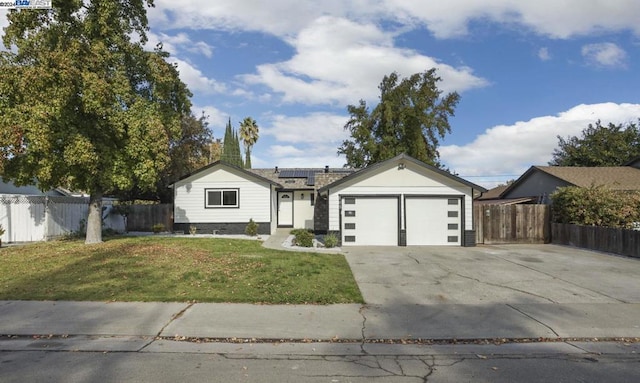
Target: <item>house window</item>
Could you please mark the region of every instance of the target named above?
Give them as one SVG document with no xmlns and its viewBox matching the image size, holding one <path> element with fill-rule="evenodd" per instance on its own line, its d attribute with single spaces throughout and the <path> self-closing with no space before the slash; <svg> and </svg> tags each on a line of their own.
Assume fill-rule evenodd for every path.
<svg viewBox="0 0 640 383">
<path fill-rule="evenodd" d="M 354 236 L 345 236 L 344 238 L 345 242 L 354 242 L 356 241 L 356 237 Z"/>
<path fill-rule="evenodd" d="M 448 230 L 458 230 L 458 224 L 448 224 Z"/>
<path fill-rule="evenodd" d="M 345 217 L 354 217 L 356 216 L 356 212 L 353 210 L 346 210 L 345 213 Z"/>
<path fill-rule="evenodd" d="M 448 199 L 448 205 L 458 205 L 459 200 L 457 199 Z"/>
<path fill-rule="evenodd" d="M 238 199 L 239 189 L 205 189 L 205 207 L 208 208 L 235 208 L 239 207 L 239 197 Z"/>
<path fill-rule="evenodd" d="M 356 224 L 354 223 L 345 223 L 345 229 L 348 230 L 355 230 L 356 228 Z"/>
<path fill-rule="evenodd" d="M 355 204 L 355 198 L 351 197 L 346 197 L 348 198 L 344 198 L 344 204 Z"/>
<path fill-rule="evenodd" d="M 458 236 L 448 236 L 448 242 L 450 243 L 454 243 L 458 242 Z"/>
<path fill-rule="evenodd" d="M 453 218 L 458 217 L 458 211 L 448 211 L 448 217 Z"/>
<path fill-rule="evenodd" d="M 312 192 L 310 194 L 310 202 L 311 206 L 314 206 L 315 202 L 315 194 L 316 193 Z"/>
</svg>

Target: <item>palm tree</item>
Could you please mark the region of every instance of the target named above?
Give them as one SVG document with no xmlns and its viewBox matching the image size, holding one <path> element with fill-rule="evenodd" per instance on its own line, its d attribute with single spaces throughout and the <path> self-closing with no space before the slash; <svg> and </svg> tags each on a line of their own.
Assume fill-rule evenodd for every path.
<svg viewBox="0 0 640 383">
<path fill-rule="evenodd" d="M 244 145 L 246 158 L 245 161 L 245 168 L 251 168 L 251 160 L 250 156 L 252 147 L 257 141 L 259 137 L 259 128 L 255 120 L 250 117 L 246 117 L 240 124 L 240 129 L 239 133 Z"/>
</svg>

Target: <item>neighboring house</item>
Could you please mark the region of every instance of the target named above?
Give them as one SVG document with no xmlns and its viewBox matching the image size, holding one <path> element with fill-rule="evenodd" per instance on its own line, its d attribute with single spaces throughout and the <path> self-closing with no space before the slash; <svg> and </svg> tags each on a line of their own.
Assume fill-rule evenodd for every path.
<svg viewBox="0 0 640 383">
<path fill-rule="evenodd" d="M 552 166 L 533 166 L 501 193 L 500 199 L 529 199 L 537 203 L 549 204 L 551 195 L 558 187 L 574 186 L 585 187 L 604 185 L 614 190 L 640 190 L 640 157 L 623 166 L 611 167 L 574 167 Z"/>
<path fill-rule="evenodd" d="M 42 196 L 69 196 L 69 194 L 66 190 L 59 188 L 49 190 L 44 192 L 39 189 L 37 185 L 16 186 L 13 182 L 9 181 L 4 181 L 0 176 L 0 195 L 19 195 Z"/>
<path fill-rule="evenodd" d="M 505 205 L 528 204 L 538 204 L 538 197 L 530 197 L 508 198 L 501 198 L 502 193 L 510 186 L 508 185 L 501 185 L 491 189 L 477 197 L 473 201 L 474 205 Z"/>
<path fill-rule="evenodd" d="M 475 236 L 472 214 L 472 199 L 475 193 L 487 191 L 483 188 L 403 154 L 361 170 L 323 168 L 295 169 L 244 169 L 218 161 L 184 177 L 173 185 L 174 191 L 174 229 L 187 232 L 192 225 L 204 232 L 243 233 L 250 218 L 259 224 L 259 234 L 273 234 L 277 227 L 309 228 L 319 233 L 333 232 L 338 235 L 343 246 L 354 245 L 454 245 L 475 246 Z"/>
</svg>

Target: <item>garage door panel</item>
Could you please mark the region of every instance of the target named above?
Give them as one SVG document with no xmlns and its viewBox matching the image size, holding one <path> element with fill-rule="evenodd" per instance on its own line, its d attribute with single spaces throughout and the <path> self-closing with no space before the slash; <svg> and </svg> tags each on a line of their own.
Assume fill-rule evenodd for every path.
<svg viewBox="0 0 640 383">
<path fill-rule="evenodd" d="M 343 200 L 342 213 L 342 242 L 343 246 L 363 245 L 386 246 L 398 246 L 398 198 L 365 198 L 348 197 Z"/>
<path fill-rule="evenodd" d="M 459 198 L 424 198 L 408 198 L 405 200 L 406 212 L 406 223 L 407 245 L 461 245 L 461 203 Z"/>
</svg>

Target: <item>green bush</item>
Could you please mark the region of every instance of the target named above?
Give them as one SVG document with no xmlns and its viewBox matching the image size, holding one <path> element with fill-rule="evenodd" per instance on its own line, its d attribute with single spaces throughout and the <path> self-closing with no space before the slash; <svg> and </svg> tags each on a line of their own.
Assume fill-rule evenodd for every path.
<svg viewBox="0 0 640 383">
<path fill-rule="evenodd" d="M 328 233 L 324 238 L 324 244 L 326 248 L 333 248 L 337 246 L 338 242 L 338 237 L 333 233 Z"/>
<path fill-rule="evenodd" d="M 252 219 L 251 218 L 245 229 L 245 233 L 250 236 L 256 236 L 258 231 L 258 224 Z"/>
<path fill-rule="evenodd" d="M 640 222 L 640 192 L 634 192 L 616 191 L 604 186 L 592 186 L 587 188 L 573 187 L 566 187 L 560 188 L 551 195 L 552 201 L 553 222 L 583 225 L 620 228 L 632 228 L 634 222 Z"/>
<path fill-rule="evenodd" d="M 165 227 L 164 224 L 160 223 L 159 223 L 152 225 L 152 231 L 155 233 L 159 233 L 163 231 L 164 231 Z"/>
<path fill-rule="evenodd" d="M 305 247 L 313 247 L 313 243 L 314 235 L 311 231 L 303 229 L 297 229 L 290 232 L 295 236 L 294 241 L 294 245 Z"/>
<path fill-rule="evenodd" d="M 290 234 L 295 236 L 296 235 L 301 232 L 307 232 L 311 233 L 314 231 L 310 229 L 299 228 L 295 228 L 297 229 L 292 229 L 290 232 Z"/>
</svg>

